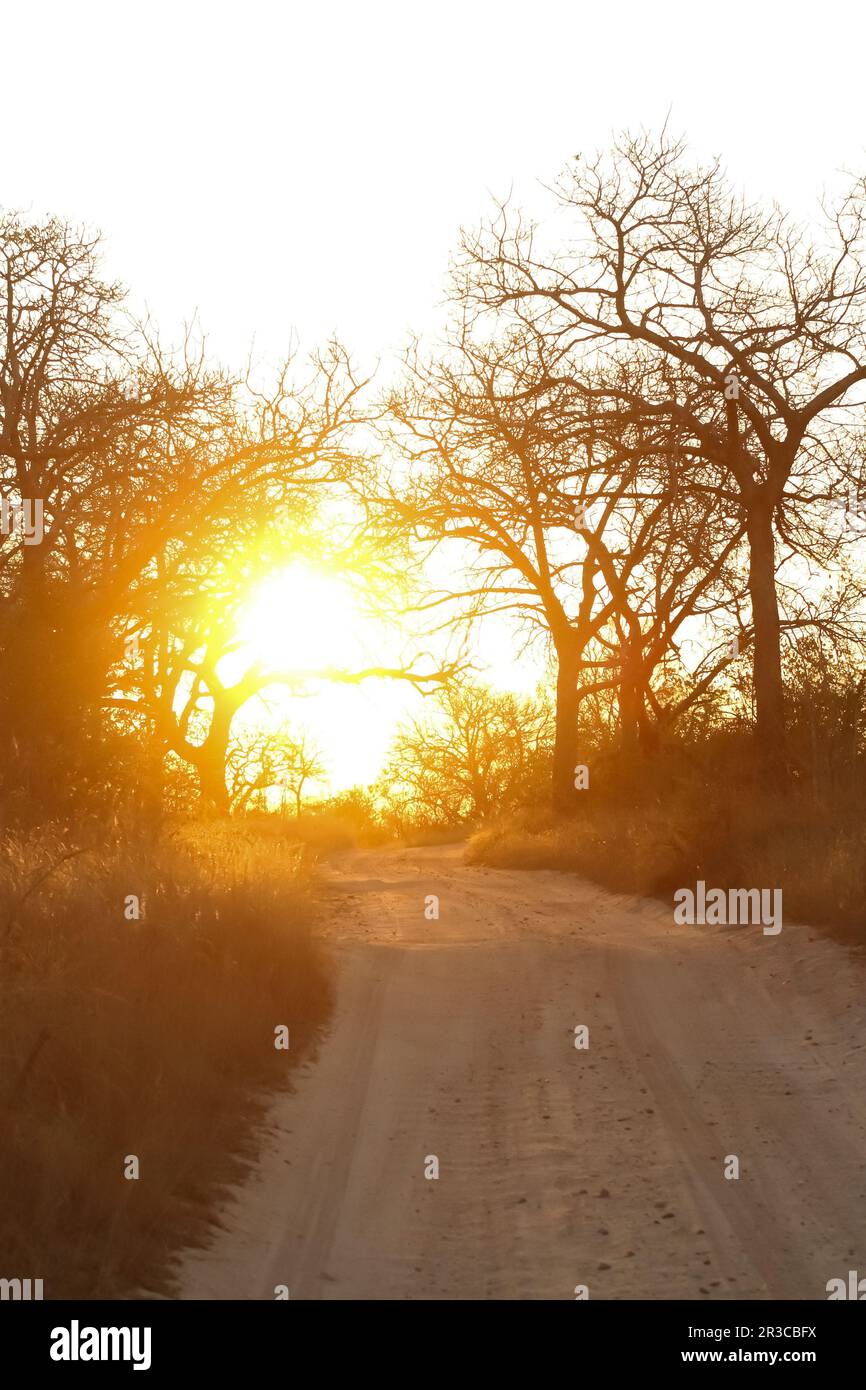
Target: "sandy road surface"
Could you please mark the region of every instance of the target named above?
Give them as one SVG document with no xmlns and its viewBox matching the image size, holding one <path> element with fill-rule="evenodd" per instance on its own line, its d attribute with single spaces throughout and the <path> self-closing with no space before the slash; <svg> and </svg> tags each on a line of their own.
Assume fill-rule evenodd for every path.
<svg viewBox="0 0 866 1390">
<path fill-rule="evenodd" d="M 338 966 L 338 1014 L 316 1060 L 299 1069 L 297 1091 L 274 1106 L 274 1131 L 260 1166 L 224 1215 L 225 1228 L 207 1251 L 188 1253 L 180 1267 L 183 1298 L 273 1298 L 276 1284 L 288 1285 L 291 1298 L 574 1298 L 575 1285 L 588 1285 L 590 1298 L 825 1298 L 827 1279 L 866 1269 L 866 969 L 839 946 L 796 924 L 765 938 L 759 928 L 675 927 L 670 910 L 646 901 L 614 897 L 570 875 L 464 868 L 459 848 L 348 853 L 329 873 L 330 924 Z M 427 894 L 440 896 L 439 921 L 424 919 Z M 589 1050 L 574 1048 L 577 1024 L 589 1026 Z M 723 1177 L 727 1155 L 739 1157 L 739 1180 Z M 439 1158 L 439 1180 L 424 1178 L 425 1158 Z"/>
</svg>

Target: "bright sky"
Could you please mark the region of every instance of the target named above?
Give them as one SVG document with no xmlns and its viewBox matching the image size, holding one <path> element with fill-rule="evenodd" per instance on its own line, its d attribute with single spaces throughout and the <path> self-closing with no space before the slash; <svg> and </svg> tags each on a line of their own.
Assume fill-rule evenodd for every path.
<svg viewBox="0 0 866 1390">
<path fill-rule="evenodd" d="M 254 340 L 264 356 L 280 354 L 293 330 L 311 344 L 335 329 L 360 356 L 373 358 L 428 321 L 459 224 L 475 224 L 493 194 L 514 191 L 531 204 L 536 181 L 554 174 L 570 155 L 605 144 L 612 128 L 672 120 L 702 154 L 720 153 L 753 191 L 803 206 L 840 165 L 866 168 L 862 114 L 864 11 L 855 0 L 823 0 L 819 8 L 796 0 L 731 0 L 708 6 L 689 0 L 625 0 L 617 4 L 500 0 L 385 0 L 245 1 L 155 0 L 140 6 L 108 0 L 50 0 L 35 7 L 2 1 L 4 135 L 0 203 L 54 211 L 99 227 L 108 239 L 113 267 L 168 330 L 197 310 L 217 352 L 237 364 Z"/>
<path fill-rule="evenodd" d="M 4 134 L 0 202 L 8 208 L 57 213 L 104 232 L 111 271 L 131 287 L 134 303 L 147 307 L 169 340 L 196 313 L 214 352 L 237 368 L 251 351 L 264 364 L 282 355 L 293 337 L 309 348 L 335 330 L 364 366 L 399 347 L 410 328 L 428 328 L 460 224 L 474 224 L 510 188 L 525 207 L 545 205 L 537 181 L 551 178 L 571 155 L 607 144 L 612 129 L 670 122 L 702 158 L 719 152 L 750 193 L 776 198 L 802 216 L 840 167 L 866 169 L 862 116 L 864 12 L 853 0 L 824 0 L 817 9 L 794 0 L 728 0 L 712 7 L 689 0 L 625 0 L 617 5 L 489 0 L 437 0 L 429 5 L 383 0 L 289 3 L 159 0 L 138 7 L 111 0 L 49 0 L 35 8 L 2 0 Z M 371 738 L 364 757 L 337 778 L 343 785 L 373 761 Z"/>
</svg>

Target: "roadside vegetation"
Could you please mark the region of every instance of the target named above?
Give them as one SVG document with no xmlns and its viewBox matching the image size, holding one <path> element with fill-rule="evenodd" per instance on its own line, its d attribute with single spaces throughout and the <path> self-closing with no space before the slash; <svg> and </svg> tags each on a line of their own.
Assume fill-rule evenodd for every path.
<svg viewBox="0 0 866 1390">
<path fill-rule="evenodd" d="M 207 1239 L 221 1198 L 254 1159 L 269 1098 L 291 1085 L 292 1070 L 312 1051 L 332 1006 L 328 960 L 313 931 L 314 909 L 308 885 L 298 871 L 297 846 L 244 828 L 217 824 L 72 848 L 65 837 L 45 830 L 36 841 L 7 835 L 0 845 L 0 971 L 3 977 L 0 1187 L 5 1192 L 1 1259 L 6 1276 L 43 1278 L 45 1298 L 123 1298 L 142 1291 L 170 1295 L 172 1252 Z M 275 1049 L 275 1027 L 289 1027 L 289 1051 Z M 138 1159 L 138 1178 L 126 1176 L 132 1155 Z"/>
</svg>

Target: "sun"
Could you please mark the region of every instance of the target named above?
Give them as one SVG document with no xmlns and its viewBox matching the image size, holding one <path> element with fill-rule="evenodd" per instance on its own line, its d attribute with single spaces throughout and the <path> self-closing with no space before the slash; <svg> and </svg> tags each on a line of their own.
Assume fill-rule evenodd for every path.
<svg viewBox="0 0 866 1390">
<path fill-rule="evenodd" d="M 350 582 L 298 559 L 254 587 L 240 613 L 235 632 L 237 648 L 227 656 L 219 674 L 231 684 L 255 661 L 278 679 L 240 711 L 232 728 L 236 734 L 286 725 L 309 736 L 322 755 L 325 771 L 322 788 L 334 792 L 371 783 L 379 776 L 398 725 L 423 714 L 424 697 L 407 681 L 362 674 L 377 668 L 397 669 L 406 658 L 402 631 L 366 613 Z M 524 657 L 516 661 L 514 634 L 491 622 L 477 650 L 486 678 L 497 686 L 531 693 L 539 680 L 539 667 Z"/>
<path fill-rule="evenodd" d="M 262 583 L 240 615 L 236 636 L 245 652 L 272 670 L 315 673 L 331 668 L 348 668 L 357 660 L 364 645 L 363 622 L 348 584 L 298 561 Z"/>
<path fill-rule="evenodd" d="M 237 649 L 227 659 L 223 677 L 235 680 L 254 661 L 274 674 L 301 678 L 298 685 L 278 682 L 262 691 L 263 699 L 253 699 L 239 713 L 233 729 L 237 733 L 287 724 L 310 738 L 323 756 L 324 774 L 319 790 L 335 792 L 370 783 L 378 776 L 397 725 L 418 703 L 417 693 L 402 682 L 360 677 L 364 670 L 388 663 L 393 635 L 363 611 L 350 584 L 299 560 L 258 585 L 241 611 L 236 628 Z"/>
</svg>

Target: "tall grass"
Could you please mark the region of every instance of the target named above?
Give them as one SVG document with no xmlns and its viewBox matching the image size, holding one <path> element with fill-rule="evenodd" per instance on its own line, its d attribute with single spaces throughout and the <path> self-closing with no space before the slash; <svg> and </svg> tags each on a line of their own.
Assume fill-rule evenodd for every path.
<svg viewBox="0 0 866 1390">
<path fill-rule="evenodd" d="M 0 1015 L 0 1277 L 43 1278 L 46 1298 L 114 1298 L 145 1291 L 172 1294 L 172 1255 L 182 1246 L 203 1242 L 213 1225 L 215 1205 L 252 1159 L 270 1092 L 290 1085 L 291 1068 L 311 1049 L 332 1005 L 329 966 L 313 933 L 313 907 L 290 846 L 247 830 L 212 825 L 153 840 L 126 840 L 64 858 L 75 846 L 52 834 L 0 841 L 0 973 L 4 1003 Z M 290 1051 L 275 1050 L 275 1029 L 281 1023 L 290 1028 Z M 139 1179 L 123 1176 L 130 1155 L 139 1159 Z M 141 920 L 130 920 L 129 895 L 140 897 Z"/>
<path fill-rule="evenodd" d="M 576 816 L 561 821 L 544 810 L 533 810 L 484 826 L 469 841 L 466 860 L 496 867 L 571 870 L 616 891 L 652 896 L 670 902 L 676 888 L 693 886 L 701 878 L 711 887 L 782 887 L 784 918 L 804 920 L 850 942 L 866 942 L 866 765 L 862 756 L 853 756 L 845 767 L 823 768 L 820 776 L 804 764 L 783 794 L 765 785 L 748 738 L 727 737 L 701 747 L 673 745 L 646 759 L 629 762 L 612 755 L 601 756 L 590 768 L 590 787 L 580 794 Z"/>
</svg>

